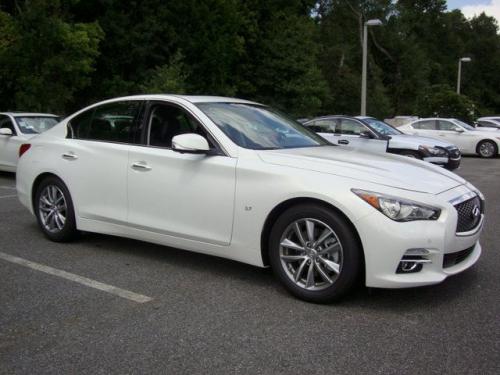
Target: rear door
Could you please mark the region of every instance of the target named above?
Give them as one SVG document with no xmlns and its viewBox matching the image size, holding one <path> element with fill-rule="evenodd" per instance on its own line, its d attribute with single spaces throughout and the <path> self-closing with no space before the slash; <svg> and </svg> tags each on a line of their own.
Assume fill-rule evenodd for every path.
<svg viewBox="0 0 500 375">
<path fill-rule="evenodd" d="M 439 132 L 440 137 L 448 142 L 457 146 L 461 152 L 465 153 L 474 152 L 475 150 L 475 145 L 474 136 L 471 132 L 448 120 L 437 120 L 438 124 Z"/>
<path fill-rule="evenodd" d="M 437 121 L 433 119 L 429 120 L 422 120 L 412 123 L 411 126 L 412 130 L 408 130 L 407 133 L 414 135 L 424 136 L 434 138 L 439 138 L 439 135 L 437 125 Z"/>
<path fill-rule="evenodd" d="M 102 104 L 80 114 L 68 122 L 68 138 L 61 147 L 60 151 L 60 169 L 64 174 L 63 178 L 68 185 L 74 201 L 78 216 L 89 219 L 125 224 L 127 217 L 127 176 L 128 156 L 130 145 L 134 138 L 134 132 L 141 120 L 142 107 L 143 101 L 135 100 L 130 100 Z"/>
<path fill-rule="evenodd" d="M 9 116 L 5 115 L 0 115 L 0 128 L 9 128 L 12 132 L 11 136 L 4 135 L 0 135 L 0 169 L 8 171 L 15 171 L 18 159 L 18 154 L 19 146 L 24 142 L 24 138 L 18 133 L 14 124 L 12 120 Z"/>
</svg>

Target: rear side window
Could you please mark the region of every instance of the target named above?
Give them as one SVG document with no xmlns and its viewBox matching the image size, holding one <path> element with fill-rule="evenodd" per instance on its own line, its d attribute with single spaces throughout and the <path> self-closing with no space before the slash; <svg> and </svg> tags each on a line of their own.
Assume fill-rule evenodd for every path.
<svg viewBox="0 0 500 375">
<path fill-rule="evenodd" d="M 413 124 L 412 127 L 416 129 L 427 130 L 436 130 L 436 121 L 434 120 L 423 120 L 425 121 L 420 121 Z"/>
<path fill-rule="evenodd" d="M 68 123 L 69 132 L 69 136 L 73 138 L 80 139 L 110 142 L 129 143 L 133 142 L 133 135 L 140 119 L 140 115 L 141 101 L 124 101 L 105 104 L 92 109 L 77 116 Z"/>
<path fill-rule="evenodd" d="M 334 120 L 317 120 L 307 125 L 307 127 L 315 132 L 320 133 L 334 133 L 336 121 Z"/>
</svg>

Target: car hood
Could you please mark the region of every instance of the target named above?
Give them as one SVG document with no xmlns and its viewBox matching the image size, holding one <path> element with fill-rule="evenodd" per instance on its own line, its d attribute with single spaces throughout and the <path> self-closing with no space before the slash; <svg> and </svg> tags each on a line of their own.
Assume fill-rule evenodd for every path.
<svg viewBox="0 0 500 375">
<path fill-rule="evenodd" d="M 413 135 L 403 134 L 399 134 L 397 135 L 391 135 L 389 143 L 390 148 L 394 144 L 400 145 L 417 146 L 414 148 L 418 149 L 418 146 L 424 145 L 429 146 L 433 146 L 431 147 L 437 146 L 446 148 L 454 145 L 440 140 L 427 137 Z"/>
<path fill-rule="evenodd" d="M 432 194 L 437 194 L 466 183 L 464 179 L 455 174 L 437 166 L 417 160 L 396 155 L 365 152 L 361 152 L 351 147 L 324 146 L 315 147 L 275 150 L 258 151 L 260 158 L 267 163 L 308 170 L 335 175 L 401 189 Z"/>
</svg>

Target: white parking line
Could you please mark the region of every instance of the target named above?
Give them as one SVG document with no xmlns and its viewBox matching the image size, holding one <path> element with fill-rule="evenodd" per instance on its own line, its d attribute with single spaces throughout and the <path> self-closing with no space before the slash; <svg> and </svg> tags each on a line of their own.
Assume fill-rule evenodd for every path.
<svg viewBox="0 0 500 375">
<path fill-rule="evenodd" d="M 27 267 L 39 271 L 66 279 L 99 290 L 130 300 L 137 303 L 145 303 L 151 301 L 153 298 L 139 294 L 103 283 L 87 278 L 61 270 L 40 264 L 8 254 L 0 252 L 0 259 Z"/>
<path fill-rule="evenodd" d="M 17 195 L 6 195 L 4 196 L 0 196 L 0 199 L 4 198 L 8 198 L 17 197 Z"/>
</svg>

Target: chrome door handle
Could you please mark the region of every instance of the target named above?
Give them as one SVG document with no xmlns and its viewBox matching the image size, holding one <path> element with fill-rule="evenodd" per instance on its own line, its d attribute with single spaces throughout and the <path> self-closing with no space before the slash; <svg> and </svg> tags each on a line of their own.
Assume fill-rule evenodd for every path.
<svg viewBox="0 0 500 375">
<path fill-rule="evenodd" d="M 344 139 L 345 140 L 339 140 L 338 142 L 339 144 L 343 144 L 345 145 L 349 144 L 349 141 Z"/>
<path fill-rule="evenodd" d="M 78 158 L 78 156 L 72 152 L 67 152 L 69 153 L 64 153 L 62 154 L 62 158 L 66 159 L 67 160 L 74 160 Z"/>
<path fill-rule="evenodd" d="M 144 171 L 148 171 L 152 169 L 150 166 L 149 166 L 144 162 L 136 162 L 132 164 L 132 168 L 135 169 Z"/>
</svg>

